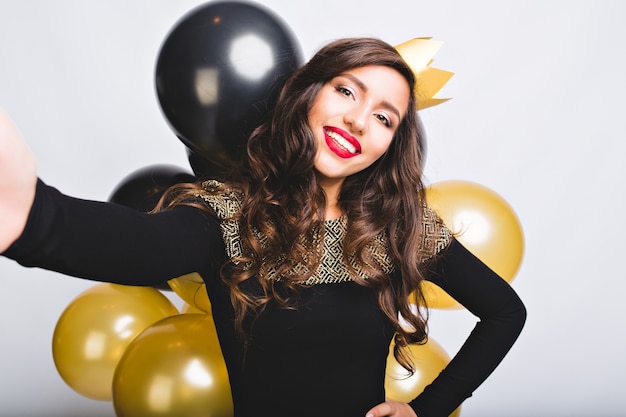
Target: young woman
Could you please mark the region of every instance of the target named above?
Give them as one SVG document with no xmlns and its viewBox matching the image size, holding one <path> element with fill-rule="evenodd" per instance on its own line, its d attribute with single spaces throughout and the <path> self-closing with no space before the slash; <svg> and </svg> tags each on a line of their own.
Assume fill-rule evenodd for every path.
<svg viewBox="0 0 626 417">
<path fill-rule="evenodd" d="M 66 196 L 37 179 L 34 160 L 6 116 L 0 118 L 0 252 L 26 266 L 37 266 L 84 278 L 133 285 L 153 285 L 190 272 L 198 272 L 205 280 L 230 380 L 236 416 L 393 416 L 446 417 L 490 375 L 514 343 L 525 322 L 525 307 L 510 286 L 464 248 L 424 203 L 420 148 L 422 137 L 416 113 L 413 73 L 394 48 L 378 39 L 361 38 L 338 40 L 327 45 L 289 79 L 281 92 L 271 120 L 257 129 L 249 139 L 247 155 L 226 184 L 214 181 L 175 187 L 167 193 L 157 214 L 144 214 L 113 204 L 80 200 Z M 481 319 L 448 366 L 425 391 L 408 404 L 385 398 L 384 383 L 386 358 L 392 338 L 396 343 L 395 356 L 409 370 L 413 369 L 403 347 L 426 340 L 426 310 L 410 305 L 411 293 L 421 302 L 420 283 L 425 279 L 435 282 Z"/>
</svg>

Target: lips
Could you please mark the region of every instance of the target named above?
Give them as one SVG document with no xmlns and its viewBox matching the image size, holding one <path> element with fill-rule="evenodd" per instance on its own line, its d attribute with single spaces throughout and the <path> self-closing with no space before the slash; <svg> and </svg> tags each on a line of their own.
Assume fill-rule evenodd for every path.
<svg viewBox="0 0 626 417">
<path fill-rule="evenodd" d="M 334 127 L 324 127 L 324 134 L 326 143 L 330 150 L 338 156 L 342 158 L 351 158 L 360 154 L 361 152 L 361 146 L 357 139 L 344 130 Z"/>
</svg>

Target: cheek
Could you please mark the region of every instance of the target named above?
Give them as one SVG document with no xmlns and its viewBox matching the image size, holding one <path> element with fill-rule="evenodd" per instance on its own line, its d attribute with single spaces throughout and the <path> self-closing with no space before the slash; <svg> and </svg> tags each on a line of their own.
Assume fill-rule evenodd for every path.
<svg viewBox="0 0 626 417">
<path fill-rule="evenodd" d="M 371 148 L 372 149 L 372 153 L 376 155 L 376 158 L 378 158 L 384 154 L 389 148 L 391 144 L 392 140 L 392 137 L 384 137 L 386 138 L 382 138 L 374 143 Z"/>
<path fill-rule="evenodd" d="M 337 107 L 337 103 L 332 101 L 334 97 L 324 90 L 321 90 L 311 104 L 308 114 L 309 123 L 319 122 L 323 120 L 327 117 L 329 107 L 330 109 Z"/>
</svg>

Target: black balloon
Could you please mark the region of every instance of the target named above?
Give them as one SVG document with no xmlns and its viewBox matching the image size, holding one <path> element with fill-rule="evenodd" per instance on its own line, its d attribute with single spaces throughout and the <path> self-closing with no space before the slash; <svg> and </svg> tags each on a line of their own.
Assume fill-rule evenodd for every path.
<svg viewBox="0 0 626 417">
<path fill-rule="evenodd" d="M 225 167 L 214 163 L 210 160 L 204 157 L 188 147 L 187 146 L 186 151 L 189 164 L 195 175 L 200 179 L 216 179 L 224 181 L 228 180 L 230 176 L 230 167 Z"/>
<path fill-rule="evenodd" d="M 176 184 L 192 182 L 196 181 L 196 177 L 192 174 L 173 165 L 154 165 L 139 169 L 126 176 L 117 186 L 111 194 L 108 201 L 123 205 L 144 212 L 149 212 L 154 208 L 165 191 L 170 187 Z"/>
<path fill-rule="evenodd" d="M 167 36 L 160 50 L 156 66 L 156 91 L 162 111 L 174 133 L 197 157 L 209 161 L 210 168 L 227 169 L 242 156 L 248 136 L 257 126 L 268 117 L 279 90 L 286 80 L 303 62 L 301 48 L 288 26 L 276 15 L 267 9 L 255 4 L 243 2 L 209 2 L 194 9 L 178 21 Z"/>
</svg>

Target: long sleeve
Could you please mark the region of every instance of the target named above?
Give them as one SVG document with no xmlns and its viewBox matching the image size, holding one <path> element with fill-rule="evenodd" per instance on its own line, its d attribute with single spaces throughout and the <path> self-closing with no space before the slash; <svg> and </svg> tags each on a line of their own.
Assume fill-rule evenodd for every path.
<svg viewBox="0 0 626 417">
<path fill-rule="evenodd" d="M 448 365 L 434 381 L 416 398 L 410 404 L 419 417 L 445 417 L 454 411 L 493 371 L 508 352 L 519 335 L 525 323 L 526 311 L 522 302 L 508 283 L 501 278 L 453 238 L 448 248 L 440 254 L 439 258 L 433 265 L 429 279 L 438 285 L 480 319 L 464 344 Z"/>
<path fill-rule="evenodd" d="M 212 262 L 212 254 L 221 259 L 223 247 L 219 225 L 211 216 L 198 209 L 184 206 L 156 214 L 145 214 L 117 204 L 84 200 L 66 196 L 39 180 L 34 201 L 25 230 L 20 237 L 2 255 L 15 260 L 25 266 L 39 267 L 82 278 L 133 285 L 153 285 L 184 274 L 201 270 Z"/>
</svg>

